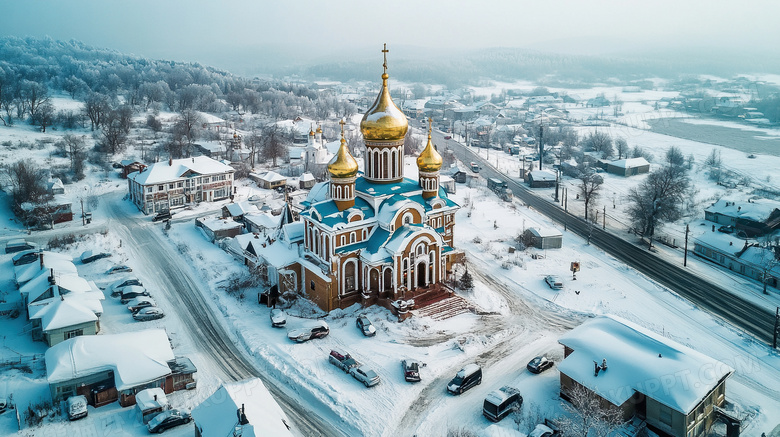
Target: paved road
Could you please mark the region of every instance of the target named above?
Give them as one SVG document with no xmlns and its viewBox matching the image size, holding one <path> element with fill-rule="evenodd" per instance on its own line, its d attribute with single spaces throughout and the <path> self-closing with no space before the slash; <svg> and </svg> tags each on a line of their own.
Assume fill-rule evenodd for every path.
<svg viewBox="0 0 780 437">
<path fill-rule="evenodd" d="M 657 257 L 644 248 L 636 245 L 601 229 L 597 226 L 590 227 L 585 221 L 566 212 L 553 203 L 533 194 L 527 187 L 499 172 L 486 161 L 471 150 L 453 140 L 445 140 L 440 132 L 434 132 L 435 143 L 445 145 L 463 162 L 478 161 L 482 167 L 481 174 L 486 177 L 497 177 L 506 181 L 516 197 L 546 216 L 560 223 L 566 223 L 569 230 L 585 238 L 591 233 L 591 243 L 595 245 L 700 307 L 753 335 L 761 341 L 771 344 L 774 322 L 774 314 L 700 277 L 694 275 L 683 268 Z"/>
<path fill-rule="evenodd" d="M 193 341 L 198 342 L 197 347 L 222 371 L 224 379 L 235 381 L 258 376 L 285 412 L 295 433 L 302 436 L 345 436 L 313 411 L 328 411 L 330 406 L 320 404 L 305 406 L 281 388 L 281 384 L 275 379 L 263 374 L 239 350 L 205 300 L 201 284 L 193 279 L 195 273 L 182 260 L 181 255 L 160 240 L 160 236 L 155 230 L 155 226 L 163 226 L 162 223 L 153 225 L 148 219 L 128 217 L 122 211 L 123 207 L 110 208 L 112 216 L 108 227 L 120 237 L 135 260 L 142 264 L 144 274 L 152 277 L 166 290 L 170 291 L 167 295 L 174 305 L 172 309 L 190 332 Z"/>
</svg>

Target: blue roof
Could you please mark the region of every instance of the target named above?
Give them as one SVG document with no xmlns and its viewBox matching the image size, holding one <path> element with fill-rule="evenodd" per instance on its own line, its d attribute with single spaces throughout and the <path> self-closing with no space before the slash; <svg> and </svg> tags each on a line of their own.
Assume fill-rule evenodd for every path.
<svg viewBox="0 0 780 437">
<path fill-rule="evenodd" d="M 311 210 L 316 210 L 322 218 L 319 222 L 331 227 L 341 223 L 347 224 L 347 218 L 354 209 L 362 210 L 364 220 L 374 217 L 374 211 L 370 204 L 360 198 L 356 198 L 354 206 L 343 211 L 339 211 L 335 202 L 331 199 L 313 204 L 308 209 L 300 214 L 311 216 Z"/>
<path fill-rule="evenodd" d="M 361 176 L 356 179 L 355 186 L 357 191 L 373 196 L 381 196 L 385 195 L 398 194 L 421 191 L 422 190 L 417 181 L 405 177 L 401 182 L 383 184 L 377 183 L 373 183 Z"/>
</svg>

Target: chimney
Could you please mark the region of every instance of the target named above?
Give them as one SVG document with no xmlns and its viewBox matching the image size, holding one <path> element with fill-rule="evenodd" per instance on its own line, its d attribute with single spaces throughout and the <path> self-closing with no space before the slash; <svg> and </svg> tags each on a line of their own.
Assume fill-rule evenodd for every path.
<svg viewBox="0 0 780 437">
<path fill-rule="evenodd" d="M 39 255 L 40 262 L 40 266 L 41 270 L 43 269 L 44 265 L 44 255 L 42 251 Z"/>
<path fill-rule="evenodd" d="M 599 366 L 598 362 L 594 361 L 594 376 L 598 376 L 600 370 L 600 366 Z"/>
<path fill-rule="evenodd" d="M 169 158 L 169 166 L 172 166 L 172 158 Z"/>
<path fill-rule="evenodd" d="M 193 156 L 192 159 L 192 163 L 196 162 L 195 161 Z"/>
<path fill-rule="evenodd" d="M 157 401 L 157 397 L 158 397 L 156 393 L 154 396 L 154 401 Z"/>
<path fill-rule="evenodd" d="M 741 206 L 738 206 L 738 211 L 741 211 Z"/>
<path fill-rule="evenodd" d="M 601 369 L 602 371 L 606 371 L 607 369 L 607 362 L 606 358 L 604 358 L 601 365 Z"/>
</svg>

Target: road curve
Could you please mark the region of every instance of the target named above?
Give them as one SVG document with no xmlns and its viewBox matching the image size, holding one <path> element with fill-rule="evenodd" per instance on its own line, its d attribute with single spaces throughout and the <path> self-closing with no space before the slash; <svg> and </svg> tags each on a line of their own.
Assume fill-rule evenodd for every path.
<svg viewBox="0 0 780 437">
<path fill-rule="evenodd" d="M 340 437 L 345 435 L 317 414 L 312 406 L 318 411 L 331 408 L 322 404 L 305 406 L 281 389 L 280 384 L 275 380 L 267 375 L 262 374 L 238 348 L 215 315 L 206 301 L 199 282 L 193 280 L 194 272 L 181 261 L 181 255 L 173 250 L 169 245 L 162 242 L 151 223 L 126 216 L 121 213 L 124 207 L 106 208 L 111 213 L 109 228 L 118 234 L 136 260 L 143 265 L 144 272 L 157 280 L 164 290 L 170 290 L 167 296 L 173 304 L 172 309 L 176 313 L 186 329 L 190 331 L 192 340 L 211 360 L 223 373 L 224 379 L 234 381 L 258 376 L 282 408 L 291 422 L 292 429 L 302 436 Z"/>
<path fill-rule="evenodd" d="M 461 161 L 468 162 L 472 161 L 479 162 L 481 166 L 481 174 L 487 177 L 496 177 L 506 181 L 514 195 L 531 207 L 555 221 L 566 224 L 569 230 L 585 238 L 590 234 L 591 243 L 714 315 L 744 330 L 763 342 L 771 343 L 775 317 L 773 313 L 738 296 L 678 266 L 656 256 L 645 249 L 601 229 L 597 226 L 591 226 L 582 219 L 566 212 L 555 204 L 533 194 L 530 189 L 498 171 L 484 159 L 470 149 L 453 140 L 444 140 L 442 133 L 434 132 L 436 143 L 446 145 Z"/>
</svg>

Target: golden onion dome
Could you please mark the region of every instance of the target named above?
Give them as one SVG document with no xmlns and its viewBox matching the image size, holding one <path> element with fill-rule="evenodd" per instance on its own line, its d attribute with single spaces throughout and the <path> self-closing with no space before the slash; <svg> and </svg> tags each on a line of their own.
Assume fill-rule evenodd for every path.
<svg viewBox="0 0 780 437">
<path fill-rule="evenodd" d="M 316 133 L 319 134 L 321 134 L 323 132 L 321 128 L 321 124 L 320 126 L 319 124 L 316 130 Z"/>
<path fill-rule="evenodd" d="M 441 155 L 438 152 L 433 145 L 432 140 L 431 133 L 430 118 L 429 123 L 428 141 L 425 149 L 421 152 L 416 161 L 419 171 L 424 172 L 435 172 L 440 170 L 443 162 Z"/>
<path fill-rule="evenodd" d="M 315 133 L 312 127 L 310 127 L 310 130 L 308 134 L 310 136 L 314 136 L 315 134 Z"/>
<path fill-rule="evenodd" d="M 385 55 L 385 61 L 383 65 L 385 70 L 381 77 L 383 82 L 381 90 L 374 103 L 364 115 L 360 126 L 364 139 L 380 141 L 385 140 L 399 140 L 403 139 L 408 129 L 408 119 L 394 103 L 391 98 L 387 83 L 389 76 L 386 71 L 387 67 L 386 54 L 388 51 L 385 46 L 383 52 Z"/>
<path fill-rule="evenodd" d="M 344 137 L 343 126 L 344 122 L 342 121 L 342 128 L 340 148 L 337 153 L 328 165 L 328 171 L 332 178 L 350 178 L 355 176 L 358 172 L 358 164 L 354 157 L 349 152 L 346 141 Z"/>
</svg>

